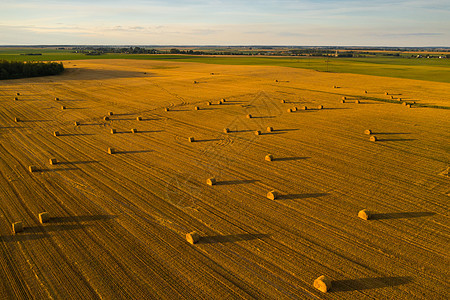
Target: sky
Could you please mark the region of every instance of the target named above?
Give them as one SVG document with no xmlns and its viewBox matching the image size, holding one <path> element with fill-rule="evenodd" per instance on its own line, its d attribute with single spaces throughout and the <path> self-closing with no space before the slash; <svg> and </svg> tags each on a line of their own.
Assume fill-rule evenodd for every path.
<svg viewBox="0 0 450 300">
<path fill-rule="evenodd" d="M 0 45 L 264 45 L 315 46 L 396 46 L 401 47 L 450 46 L 450 0 L 410 1 L 394 1 L 376 0 L 370 1 L 338 0 L 260 0 L 256 1 L 218 0 L 127 0 L 0 0 Z"/>
</svg>

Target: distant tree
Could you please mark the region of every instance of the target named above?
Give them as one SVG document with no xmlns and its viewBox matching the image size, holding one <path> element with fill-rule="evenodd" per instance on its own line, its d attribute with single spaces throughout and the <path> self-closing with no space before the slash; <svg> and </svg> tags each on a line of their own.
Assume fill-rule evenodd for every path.
<svg viewBox="0 0 450 300">
<path fill-rule="evenodd" d="M 11 79 L 40 76 L 55 75 L 59 74 L 64 71 L 63 63 L 49 62 L 20 62 L 14 61 L 0 60 L 0 79 Z"/>
</svg>

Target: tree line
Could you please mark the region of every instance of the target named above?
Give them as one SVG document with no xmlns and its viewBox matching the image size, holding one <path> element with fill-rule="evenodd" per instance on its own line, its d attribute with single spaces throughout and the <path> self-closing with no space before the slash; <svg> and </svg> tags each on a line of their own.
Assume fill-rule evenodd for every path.
<svg viewBox="0 0 450 300">
<path fill-rule="evenodd" d="M 0 80 L 5 79 L 14 79 L 21 78 L 42 76 L 55 75 L 62 73 L 64 70 L 63 64 L 55 62 L 24 62 L 14 61 L 0 60 Z"/>
</svg>

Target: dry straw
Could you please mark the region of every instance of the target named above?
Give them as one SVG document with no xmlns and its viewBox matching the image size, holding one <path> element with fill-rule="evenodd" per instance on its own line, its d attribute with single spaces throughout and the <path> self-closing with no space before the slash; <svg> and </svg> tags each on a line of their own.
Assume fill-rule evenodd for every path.
<svg viewBox="0 0 450 300">
<path fill-rule="evenodd" d="M 198 243 L 200 239 L 200 235 L 196 232 L 191 232 L 186 234 L 186 238 L 187 242 L 191 243 L 189 244 L 194 244 Z"/>
<path fill-rule="evenodd" d="M 50 218 L 50 214 L 47 212 L 41 212 L 41 214 L 40 212 L 38 216 L 39 218 L 39 222 L 42 224 L 49 222 Z"/>
<path fill-rule="evenodd" d="M 49 161 L 50 165 L 56 165 L 57 163 L 57 159 L 55 158 L 50 158 Z"/>
<path fill-rule="evenodd" d="M 274 200 L 278 198 L 279 194 L 277 191 L 273 190 L 267 193 L 267 198 L 271 200 Z"/>
<path fill-rule="evenodd" d="M 212 178 L 208 178 L 206 181 L 207 185 L 212 186 L 216 184 L 216 180 L 213 176 Z"/>
<path fill-rule="evenodd" d="M 272 154 L 268 154 L 265 156 L 265 160 L 268 161 L 273 161 L 273 155 Z"/>
<path fill-rule="evenodd" d="M 358 217 L 365 220 L 369 220 L 371 216 L 371 213 L 366 209 L 364 209 L 358 212 Z"/>
<path fill-rule="evenodd" d="M 314 287 L 324 293 L 325 293 L 331 289 L 332 288 L 332 284 L 330 279 L 323 275 L 322 275 L 315 280 L 313 284 Z"/>
<path fill-rule="evenodd" d="M 19 222 L 12 223 L 12 230 L 13 234 L 15 234 L 23 231 L 23 223 L 19 221 Z"/>
</svg>

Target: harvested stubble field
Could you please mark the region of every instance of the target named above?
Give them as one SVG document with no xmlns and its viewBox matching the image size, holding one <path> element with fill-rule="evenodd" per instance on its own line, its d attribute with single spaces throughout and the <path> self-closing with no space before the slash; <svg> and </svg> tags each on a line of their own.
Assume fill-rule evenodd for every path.
<svg viewBox="0 0 450 300">
<path fill-rule="evenodd" d="M 133 299 L 168 298 L 350 299 L 446 299 L 449 289 L 449 178 L 438 174 L 449 166 L 449 110 L 414 106 L 407 108 L 401 104 L 375 101 L 389 99 L 385 91 L 412 102 L 425 105 L 449 106 L 450 84 L 444 83 L 344 74 L 335 74 L 280 67 L 211 65 L 195 63 L 120 60 L 95 60 L 64 64 L 67 70 L 62 76 L 4 81 L 0 83 L 0 298 L 74 298 Z M 322 274 L 332 280 L 332 289 L 326 294 L 314 289 L 313 283 Z M 185 241 L 186 233 L 194 231 L 202 236 L 194 246 Z M 10 224 L 23 221 L 24 231 L 13 235 Z M 39 223 L 38 213 L 48 211 L 52 219 L 46 224 Z M 357 218 L 362 208 L 371 211 L 371 220 Z M 272 190 L 278 191 L 278 197 L 272 201 L 265 196 Z M 339 103 L 343 96 L 362 102 Z M 368 129 L 378 138 L 377 142 L 369 142 Z M 212 177 L 217 179 L 216 185 L 208 186 L 205 180 Z M 308 106 L 308 110 L 286 111 L 294 107 Z M 38 171 L 28 172 L 29 165 L 37 165 Z M 273 161 L 264 161 L 267 153 L 273 154 Z M 57 158 L 57 164 L 49 165 L 49 158 Z M 107 154 L 108 147 L 116 150 L 114 154 Z M 109 111 L 115 114 L 104 120 Z M 12 100 L 19 91 L 18 101 Z"/>
</svg>

